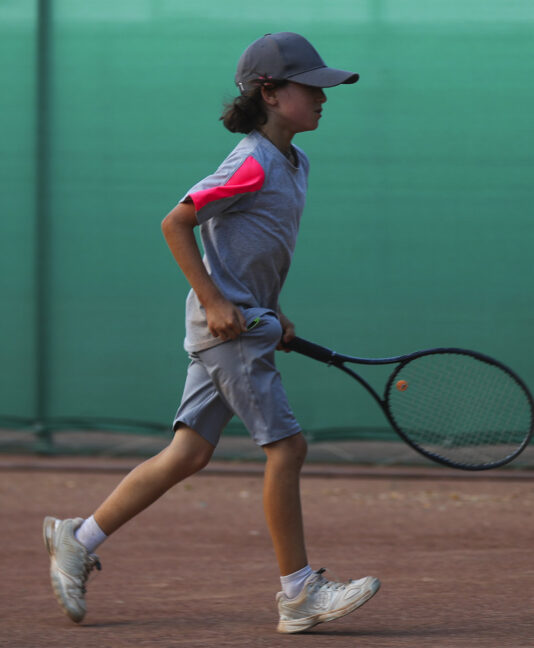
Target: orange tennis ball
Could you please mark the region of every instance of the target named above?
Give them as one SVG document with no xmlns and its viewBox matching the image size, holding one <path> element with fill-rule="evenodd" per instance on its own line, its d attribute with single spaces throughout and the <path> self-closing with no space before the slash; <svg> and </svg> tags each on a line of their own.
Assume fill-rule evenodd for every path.
<svg viewBox="0 0 534 648">
<path fill-rule="evenodd" d="M 398 380 L 396 384 L 396 388 L 400 391 L 406 391 L 408 387 L 408 383 L 404 380 Z"/>
</svg>

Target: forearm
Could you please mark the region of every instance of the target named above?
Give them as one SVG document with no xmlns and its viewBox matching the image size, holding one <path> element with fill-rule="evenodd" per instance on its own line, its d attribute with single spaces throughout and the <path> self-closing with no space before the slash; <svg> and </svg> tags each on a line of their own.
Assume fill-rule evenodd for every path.
<svg viewBox="0 0 534 648">
<path fill-rule="evenodd" d="M 243 314 L 240 309 L 224 297 L 208 273 L 201 256 L 194 233 L 194 228 L 197 224 L 195 208 L 192 203 L 185 202 L 178 205 L 166 216 L 162 224 L 163 235 L 176 261 L 193 289 L 206 312 L 206 318 L 208 327 L 213 336 L 218 337 L 223 341 L 235 338 L 247 329 Z"/>
<path fill-rule="evenodd" d="M 200 251 L 195 238 L 194 229 L 196 222 L 194 215 L 194 206 L 186 204 L 180 204 L 164 220 L 162 224 L 163 235 L 172 254 L 201 303 L 205 308 L 223 297 L 208 273 L 202 259 Z"/>
</svg>

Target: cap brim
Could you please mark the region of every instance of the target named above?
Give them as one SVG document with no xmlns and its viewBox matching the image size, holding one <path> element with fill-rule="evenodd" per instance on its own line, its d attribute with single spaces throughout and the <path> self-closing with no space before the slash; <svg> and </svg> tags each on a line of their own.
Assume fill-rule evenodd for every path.
<svg viewBox="0 0 534 648">
<path fill-rule="evenodd" d="M 305 85 L 324 88 L 336 86 L 342 84 L 352 84 L 358 81 L 359 74 L 347 71 L 326 67 L 320 67 L 309 71 L 297 74 L 286 79 L 287 80 Z"/>
</svg>

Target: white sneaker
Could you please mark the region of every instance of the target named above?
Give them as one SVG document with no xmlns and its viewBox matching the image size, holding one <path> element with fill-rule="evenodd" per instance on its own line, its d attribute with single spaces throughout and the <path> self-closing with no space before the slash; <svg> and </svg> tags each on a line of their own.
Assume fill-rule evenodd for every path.
<svg viewBox="0 0 534 648">
<path fill-rule="evenodd" d="M 279 592 L 276 597 L 280 618 L 277 630 L 283 633 L 294 633 L 301 632 L 318 624 L 339 618 L 355 610 L 371 598 L 378 590 L 381 582 L 375 577 L 366 577 L 357 581 L 352 580 L 344 583 L 330 581 L 322 576 L 324 569 L 320 569 L 308 578 L 301 593 L 293 599 L 287 598 L 283 592 Z"/>
<path fill-rule="evenodd" d="M 51 517 L 45 517 L 43 525 L 43 532 L 44 542 L 51 559 L 50 570 L 51 583 L 58 602 L 66 614 L 74 621 L 78 623 L 82 621 L 86 613 L 85 595 L 86 591 L 85 587 L 89 574 L 93 568 L 102 569 L 97 556 L 89 553 L 85 547 L 75 539 L 74 533 L 83 522 L 83 518 L 61 520 Z"/>
</svg>

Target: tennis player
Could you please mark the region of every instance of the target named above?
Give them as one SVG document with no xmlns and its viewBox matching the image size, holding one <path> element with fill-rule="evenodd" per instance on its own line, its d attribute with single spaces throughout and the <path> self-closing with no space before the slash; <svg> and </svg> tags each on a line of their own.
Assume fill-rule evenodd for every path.
<svg viewBox="0 0 534 648">
<path fill-rule="evenodd" d="M 306 455 L 306 442 L 291 410 L 275 364 L 275 350 L 294 337 L 294 325 L 281 310 L 279 296 L 290 266 L 306 195 L 309 163 L 303 151 L 292 143 L 294 134 L 317 129 L 326 99 L 323 88 L 357 82 L 358 74 L 328 67 L 310 43 L 297 33 L 269 33 L 251 44 L 240 57 L 235 78 L 240 94 L 220 117 L 228 130 L 246 135 L 213 174 L 192 187 L 161 224 L 169 248 L 192 288 L 187 298 L 185 348 L 191 358 L 183 395 L 175 418 L 173 439 L 167 448 L 130 472 L 91 517 L 68 519 L 44 518 L 44 540 L 51 559 L 51 581 L 60 606 L 73 621 L 80 622 L 86 613 L 85 586 L 90 571 L 101 566 L 94 551 L 110 535 L 179 482 L 202 469 L 209 461 L 224 428 L 235 413 L 244 423 L 255 441 L 265 450 L 264 509 L 281 575 L 281 591 L 276 598 L 279 615 L 278 631 L 291 634 L 350 613 L 371 598 L 380 586 L 378 579 L 369 577 L 341 582 L 326 580 L 323 568 L 315 572 L 309 565 L 305 545 L 299 487 L 300 472 Z M 201 256 L 193 231 L 198 225 L 205 255 Z"/>
</svg>

